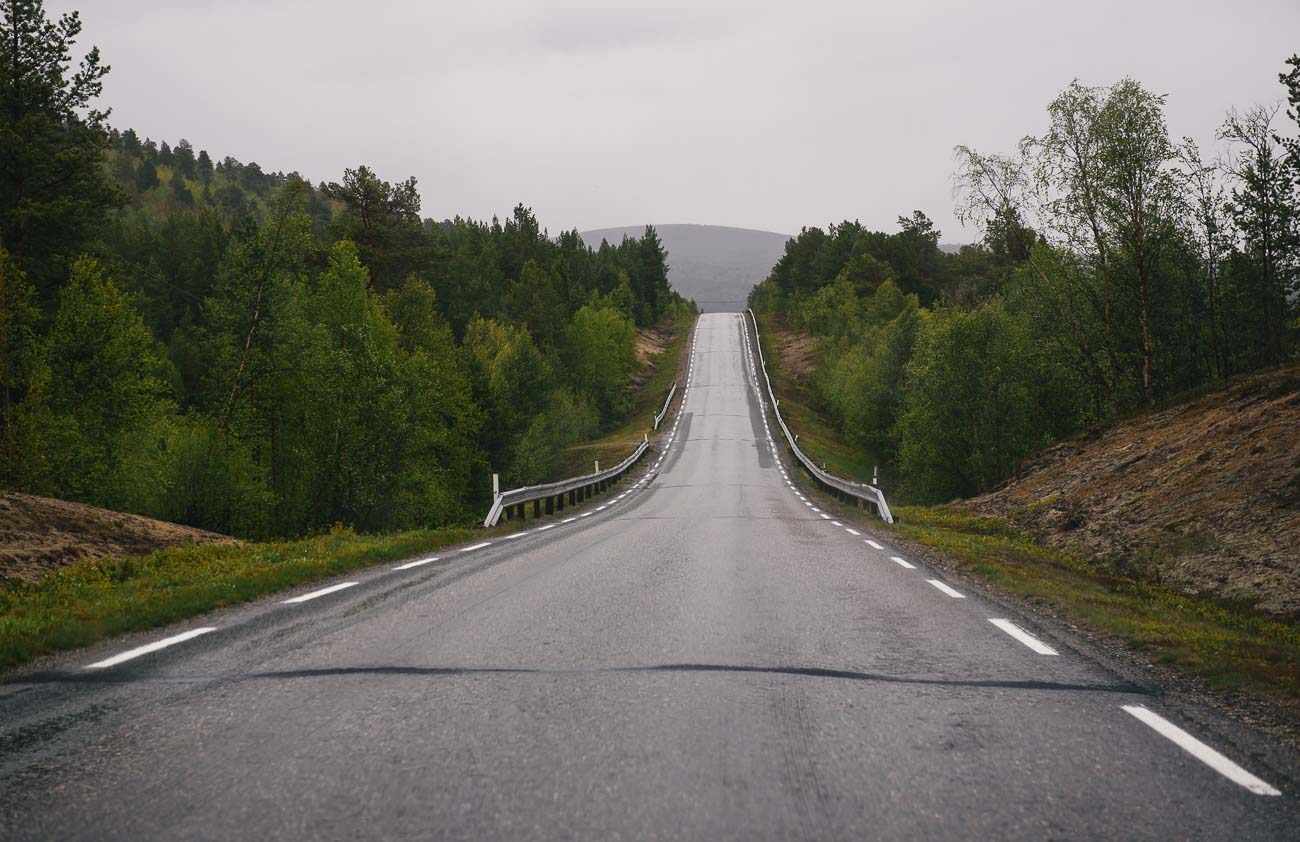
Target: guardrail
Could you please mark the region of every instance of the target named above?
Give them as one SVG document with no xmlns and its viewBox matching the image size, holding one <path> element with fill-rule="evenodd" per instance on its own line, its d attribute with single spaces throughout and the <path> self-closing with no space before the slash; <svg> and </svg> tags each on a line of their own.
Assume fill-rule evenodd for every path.
<svg viewBox="0 0 1300 842">
<path fill-rule="evenodd" d="M 507 509 L 516 508 L 519 518 L 525 516 L 524 506 L 531 501 L 534 505 L 534 516 L 541 516 L 544 503 L 546 515 L 564 508 L 566 496 L 570 505 L 575 504 L 606 488 L 636 463 L 650 446 L 647 434 L 633 453 L 612 468 L 573 478 L 500 492 L 495 495 L 492 506 L 483 523 L 484 527 L 495 526 Z"/>
<path fill-rule="evenodd" d="M 598 462 L 596 472 L 582 476 L 500 492 L 496 490 L 496 474 L 493 475 L 494 493 L 493 503 L 483 522 L 485 528 L 495 526 L 504 513 L 509 518 L 512 512 L 521 519 L 526 516 L 526 503 L 533 503 L 534 517 L 548 514 L 564 508 L 566 499 L 572 505 L 587 499 L 594 494 L 604 490 L 637 462 L 650 446 L 647 433 L 633 453 L 612 468 L 600 471 Z M 679 385 L 674 380 L 661 411 L 653 418 L 656 431 L 667 413 Z"/>
<path fill-rule="evenodd" d="M 662 420 L 666 415 L 677 388 L 677 384 L 674 380 L 662 409 L 654 418 L 653 429 L 657 430 Z"/>
<path fill-rule="evenodd" d="M 753 310 L 749 307 L 748 312 L 753 324 L 755 343 L 774 415 L 786 439 L 786 443 L 797 460 L 819 485 L 845 498 L 852 498 L 874 507 L 878 515 L 887 523 L 893 523 L 894 519 L 886 501 L 884 493 L 877 487 L 838 477 L 820 468 L 798 448 L 795 436 L 790 431 L 779 412 L 779 403 L 775 396 L 762 352 L 757 323 Z"/>
</svg>

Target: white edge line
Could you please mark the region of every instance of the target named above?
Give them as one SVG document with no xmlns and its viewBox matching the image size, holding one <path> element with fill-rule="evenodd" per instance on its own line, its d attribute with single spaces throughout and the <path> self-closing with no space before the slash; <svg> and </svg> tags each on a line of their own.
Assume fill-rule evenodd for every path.
<svg viewBox="0 0 1300 842">
<path fill-rule="evenodd" d="M 851 534 L 855 536 L 860 536 L 860 532 L 850 527 L 846 527 L 846 530 Z"/>
<path fill-rule="evenodd" d="M 200 627 L 166 638 L 125 651 L 107 659 L 87 665 L 86 669 L 101 669 L 111 667 L 123 662 L 191 639 L 210 632 L 216 631 L 217 627 Z"/>
<path fill-rule="evenodd" d="M 395 567 L 392 569 L 400 571 L 412 568 L 440 560 L 438 556 L 432 556 L 419 559 Z"/>
<path fill-rule="evenodd" d="M 899 557 L 895 556 L 891 556 L 891 560 L 897 564 L 907 569 L 915 569 L 915 565 Z"/>
<path fill-rule="evenodd" d="M 1043 643 L 1035 637 L 1017 626 L 1008 619 L 995 618 L 988 621 L 1038 654 L 1055 656 L 1060 653 Z"/>
<path fill-rule="evenodd" d="M 964 600 L 965 596 L 944 583 L 936 579 L 929 579 L 928 582 L 937 589 L 952 598 Z"/>
<path fill-rule="evenodd" d="M 871 546 L 875 549 L 883 551 L 884 547 L 878 543 L 870 539 L 866 539 L 866 543 Z"/>
<path fill-rule="evenodd" d="M 1124 705 L 1124 710 L 1196 758 L 1235 783 L 1258 795 L 1281 796 L 1279 790 L 1244 769 L 1228 758 L 1169 721 L 1142 706 Z"/>
<path fill-rule="evenodd" d="M 288 599 L 282 601 L 281 604 L 297 604 L 349 588 L 360 583 L 355 581 L 341 583 Z"/>
<path fill-rule="evenodd" d="M 468 552 L 483 548 L 491 545 L 491 542 L 481 542 L 481 543 L 462 548 L 459 552 Z"/>
</svg>

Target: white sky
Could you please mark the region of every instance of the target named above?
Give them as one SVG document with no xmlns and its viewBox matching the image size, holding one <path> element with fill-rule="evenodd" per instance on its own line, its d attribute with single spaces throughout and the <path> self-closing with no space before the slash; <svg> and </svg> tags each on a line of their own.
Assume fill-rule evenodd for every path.
<svg viewBox="0 0 1300 842">
<path fill-rule="evenodd" d="M 656 222 L 721 224 L 786 232 L 848 218 L 893 231 L 895 217 L 919 208 L 931 216 L 951 243 L 968 239 L 951 216 L 952 147 L 962 142 L 984 151 L 1011 151 L 1021 136 L 1042 131 L 1047 101 L 1074 78 L 1100 85 L 1129 74 L 1168 98 L 1170 132 L 1209 145 L 1226 108 L 1281 98 L 1277 76 L 1287 55 L 1300 50 L 1300 3 L 1113 0 L 1068 3 L 1026 2 L 657 2 L 309 0 L 46 0 L 50 13 L 79 8 L 85 25 L 81 46 L 97 45 L 112 68 L 104 93 L 115 126 L 171 142 L 185 136 L 198 148 L 321 180 L 336 180 L 344 168 L 366 162 L 388 181 L 417 176 L 426 217 L 506 215 L 518 201 L 532 206 L 550 232 Z"/>
</svg>

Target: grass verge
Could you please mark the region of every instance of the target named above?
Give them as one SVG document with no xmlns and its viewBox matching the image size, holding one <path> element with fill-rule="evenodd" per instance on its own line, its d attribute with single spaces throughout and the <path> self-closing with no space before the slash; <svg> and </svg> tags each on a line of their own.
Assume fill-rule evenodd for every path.
<svg viewBox="0 0 1300 842">
<path fill-rule="evenodd" d="M 378 535 L 360 535 L 341 527 L 330 532 L 298 540 L 235 544 L 213 544 L 165 549 L 140 558 L 114 558 L 76 564 L 52 573 L 35 583 L 20 583 L 0 589 L 0 669 L 16 666 L 37 656 L 86 645 L 112 635 L 160 626 L 214 609 L 249 601 L 268 593 L 336 575 L 370 564 L 404 558 L 472 538 L 473 531 L 461 527 Z"/>
<path fill-rule="evenodd" d="M 934 550 L 1001 589 L 1039 605 L 1045 605 L 1070 622 L 1123 641 L 1152 660 L 1192 672 L 1216 688 L 1254 690 L 1300 700 L 1300 628 L 1207 598 L 1185 595 L 1148 582 L 1111 575 L 1070 554 L 1038 544 L 1030 534 L 1015 530 L 997 519 L 977 516 L 946 507 L 900 507 L 900 521 L 892 526 L 877 525 Z"/>
</svg>

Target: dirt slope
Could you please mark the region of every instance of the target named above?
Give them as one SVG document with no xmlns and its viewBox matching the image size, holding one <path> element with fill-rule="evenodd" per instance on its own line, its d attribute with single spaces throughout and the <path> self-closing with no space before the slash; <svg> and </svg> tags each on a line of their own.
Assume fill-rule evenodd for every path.
<svg viewBox="0 0 1300 842">
<path fill-rule="evenodd" d="M 1247 605 L 1288 620 L 1300 620 L 1300 366 L 1243 378 L 1224 389 L 1189 402 L 1110 426 L 1044 450 L 1023 467 L 1018 477 L 1003 488 L 962 504 L 977 511 L 1001 516 L 1031 530 L 1048 543 L 1069 545 L 1124 573 L 1154 579 L 1188 593 L 1206 594 Z"/>
<path fill-rule="evenodd" d="M 13 579 L 33 581 L 58 568 L 78 561 L 113 556 L 138 556 L 181 543 L 202 543 L 234 540 L 223 535 L 134 515 L 115 512 L 83 504 L 0 490 L 0 583 Z"/>
</svg>

